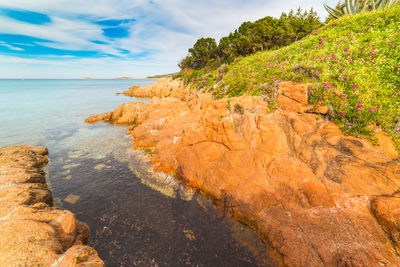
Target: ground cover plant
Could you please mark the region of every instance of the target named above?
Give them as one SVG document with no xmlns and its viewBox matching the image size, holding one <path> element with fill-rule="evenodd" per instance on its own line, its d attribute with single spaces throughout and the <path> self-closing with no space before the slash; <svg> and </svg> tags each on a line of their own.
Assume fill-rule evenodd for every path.
<svg viewBox="0 0 400 267">
<path fill-rule="evenodd" d="M 286 80 L 311 83 L 313 88 L 310 100 L 314 103 L 323 103 L 329 106 L 329 118 L 338 123 L 347 134 L 374 138 L 369 126 L 374 124 L 383 129 L 400 145 L 400 5 L 396 5 L 388 9 L 384 9 L 347 16 L 332 21 L 312 34 L 286 47 L 272 51 L 264 51 L 245 57 L 238 58 L 223 71 L 218 70 L 207 72 L 201 70 L 193 72 L 188 76 L 194 87 L 213 92 L 218 97 L 231 97 L 244 94 L 263 95 L 273 108 L 277 108 L 273 101 L 274 87 L 278 81 Z"/>
</svg>

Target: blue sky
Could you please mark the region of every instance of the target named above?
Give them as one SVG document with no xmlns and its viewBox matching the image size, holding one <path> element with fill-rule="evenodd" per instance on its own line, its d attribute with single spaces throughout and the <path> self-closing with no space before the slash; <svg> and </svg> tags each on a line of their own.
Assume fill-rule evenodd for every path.
<svg viewBox="0 0 400 267">
<path fill-rule="evenodd" d="M 199 37 L 212 37 L 218 39 L 232 31 L 245 21 L 252 21 L 267 16 L 279 16 L 281 13 L 300 6 L 304 9 L 314 8 L 322 18 L 327 15 L 320 0 L 246 0 L 148 0 L 4 0 L 0 0 L 0 78 L 79 78 L 83 77 L 108 78 L 124 76 L 143 77 L 150 75 L 174 72 L 178 70 L 177 63 L 187 54 L 187 50 Z M 325 0 L 327 4 L 335 5 L 337 0 Z"/>
</svg>

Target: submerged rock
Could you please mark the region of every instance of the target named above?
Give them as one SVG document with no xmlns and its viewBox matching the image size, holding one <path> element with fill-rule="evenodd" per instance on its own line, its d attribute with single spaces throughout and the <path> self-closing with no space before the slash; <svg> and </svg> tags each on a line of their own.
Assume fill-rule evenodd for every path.
<svg viewBox="0 0 400 267">
<path fill-rule="evenodd" d="M 66 202 L 71 204 L 75 204 L 80 198 L 80 196 L 72 194 L 70 194 L 63 200 Z"/>
<path fill-rule="evenodd" d="M 202 191 L 227 209 L 240 221 L 256 229 L 265 242 L 269 244 L 272 256 L 280 266 L 400 266 L 400 260 L 394 249 L 398 247 L 399 233 L 397 222 L 399 217 L 397 192 L 400 185 L 399 154 L 394 143 L 381 131 L 377 135 L 380 146 L 376 146 L 366 140 L 344 135 L 337 125 L 320 117 L 327 111 L 327 107 L 314 107 L 308 104 L 308 85 L 285 82 L 278 85 L 276 100 L 280 106 L 279 110 L 272 112 L 262 97 L 246 96 L 217 100 L 206 94 L 194 94 L 181 98 L 170 97 L 160 98 L 154 97 L 149 104 L 131 102 L 120 106 L 117 110 L 106 114 L 92 116 L 85 122 L 95 122 L 100 120 L 129 125 L 129 133 L 135 138 L 135 148 L 152 149 L 151 160 L 156 170 L 172 173 L 191 187 Z M 133 93 L 141 91 L 146 89 L 134 88 Z M 154 89 L 148 89 L 151 96 Z"/>
<path fill-rule="evenodd" d="M 68 164 L 63 166 L 63 169 L 70 169 L 75 168 L 81 165 L 79 164 L 81 163 L 76 163 L 74 164 Z"/>
<path fill-rule="evenodd" d="M 45 182 L 45 174 L 41 169 L 48 163 L 47 150 L 43 147 L 17 146 L 16 147 L 0 148 L 0 260 L 1 266 L 105 266 L 95 250 L 85 245 L 89 236 L 89 230 L 87 226 L 77 221 L 73 212 L 52 207 L 52 195 Z M 90 251 L 84 253 L 81 251 Z"/>
<path fill-rule="evenodd" d="M 105 168 L 110 167 L 104 164 L 99 164 L 95 166 L 94 169 L 101 171 Z"/>
</svg>

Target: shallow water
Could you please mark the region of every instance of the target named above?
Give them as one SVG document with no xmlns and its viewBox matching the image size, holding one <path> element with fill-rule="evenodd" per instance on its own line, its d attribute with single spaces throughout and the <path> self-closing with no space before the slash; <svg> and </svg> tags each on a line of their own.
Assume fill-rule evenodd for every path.
<svg viewBox="0 0 400 267">
<path fill-rule="evenodd" d="M 53 192 L 55 205 L 71 210 L 76 214 L 78 219 L 88 224 L 91 230 L 89 245 L 93 246 L 108 266 L 266 266 L 270 264 L 266 256 L 267 248 L 260 241 L 253 231 L 228 218 L 203 197 L 188 190 L 172 177 L 159 173 L 153 173 L 150 163 L 143 153 L 131 149 L 132 143 L 131 137 L 127 136 L 125 127 L 111 125 L 106 123 L 88 124 L 83 123 L 84 119 L 90 115 L 107 112 L 116 108 L 122 103 L 130 101 L 148 101 L 114 95 L 137 83 L 142 85 L 152 81 L 145 80 L 0 80 L 0 147 L 21 144 L 44 145 L 50 150 L 50 163 L 47 168 L 48 174 L 48 181 Z"/>
</svg>

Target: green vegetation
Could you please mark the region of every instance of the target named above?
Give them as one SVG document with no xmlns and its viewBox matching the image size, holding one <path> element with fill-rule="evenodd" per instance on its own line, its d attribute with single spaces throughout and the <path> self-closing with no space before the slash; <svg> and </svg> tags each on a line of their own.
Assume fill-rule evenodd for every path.
<svg viewBox="0 0 400 267">
<path fill-rule="evenodd" d="M 386 9 L 391 7 L 398 3 L 399 0 L 345 0 L 345 2 L 341 4 L 339 3 L 335 9 L 328 6 L 328 5 L 324 4 L 324 7 L 333 18 L 338 18 L 344 15 L 348 14 L 350 15 L 359 13 L 363 11 L 371 11 L 386 8 Z"/>
<path fill-rule="evenodd" d="M 264 95 L 269 104 L 273 105 L 274 87 L 278 81 L 287 80 L 302 82 L 311 82 L 314 86 L 311 98 L 312 103 L 326 103 L 330 108 L 329 117 L 340 125 L 345 132 L 351 135 L 372 137 L 372 132 L 368 130 L 368 126 L 375 124 L 382 128 L 393 137 L 396 142 L 400 143 L 400 4 L 388 10 L 382 9 L 371 12 L 364 12 L 351 16 L 345 16 L 337 20 L 333 20 L 328 24 L 305 38 L 286 47 L 273 51 L 263 51 L 250 56 L 237 58 L 233 63 L 220 69 L 209 72 L 202 70 L 187 73 L 188 81 L 192 81 L 194 87 L 212 92 L 218 97 L 243 95 L 241 94 Z"/>
<path fill-rule="evenodd" d="M 179 65 L 181 69 L 200 69 L 206 67 L 209 69 L 214 69 L 222 63 L 230 63 L 239 56 L 244 56 L 252 54 L 258 51 L 277 48 L 288 45 L 295 41 L 299 40 L 321 26 L 322 24 L 316 14 L 313 10 L 302 12 L 299 8 L 296 13 L 292 10 L 287 14 L 283 13 L 279 19 L 275 18 L 269 16 L 254 22 L 245 22 L 236 30 L 227 36 L 220 39 L 218 46 L 214 38 L 201 38 L 188 50 L 189 54 L 181 61 Z"/>
</svg>

